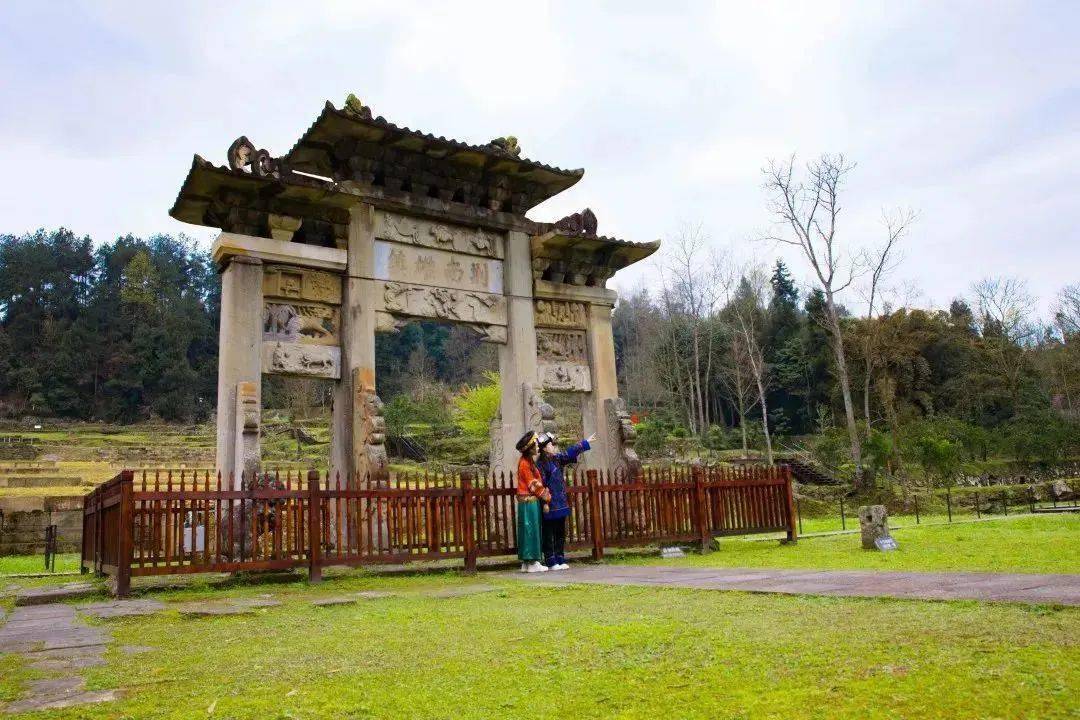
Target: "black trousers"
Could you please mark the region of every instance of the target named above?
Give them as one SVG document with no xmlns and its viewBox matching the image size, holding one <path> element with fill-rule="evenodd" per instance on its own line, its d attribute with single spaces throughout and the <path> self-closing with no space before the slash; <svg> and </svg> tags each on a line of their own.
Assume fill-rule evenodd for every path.
<svg viewBox="0 0 1080 720">
<path fill-rule="evenodd" d="M 545 560 L 550 563 L 563 562 L 564 558 L 565 537 L 566 531 L 566 517 L 557 519 L 543 519 L 542 524 L 542 550 Z"/>
</svg>

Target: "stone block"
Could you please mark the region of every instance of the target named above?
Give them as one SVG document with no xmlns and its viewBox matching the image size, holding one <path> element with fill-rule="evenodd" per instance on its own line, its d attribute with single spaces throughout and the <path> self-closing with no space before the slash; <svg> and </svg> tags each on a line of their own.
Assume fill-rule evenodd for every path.
<svg viewBox="0 0 1080 720">
<path fill-rule="evenodd" d="M 886 508 L 882 505 L 872 505 L 870 506 L 860 506 L 858 510 L 860 525 L 862 545 L 863 549 L 877 549 L 875 542 L 880 538 L 891 538 L 888 526 Z"/>
</svg>

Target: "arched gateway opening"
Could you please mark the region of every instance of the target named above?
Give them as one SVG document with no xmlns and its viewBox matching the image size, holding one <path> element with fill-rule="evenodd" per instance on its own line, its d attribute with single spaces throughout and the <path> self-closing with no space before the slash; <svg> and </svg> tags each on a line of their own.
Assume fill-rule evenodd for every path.
<svg viewBox="0 0 1080 720">
<path fill-rule="evenodd" d="M 633 467 L 632 433 L 617 391 L 610 315 L 617 296 L 605 283 L 616 271 L 653 253 L 660 242 L 637 244 L 597 235 L 596 217 L 588 210 L 549 224 L 525 218 L 527 210 L 578 182 L 584 171 L 559 169 L 522 158 L 515 138 L 499 138 L 485 145 L 471 145 L 397 127 L 353 101 L 340 111 L 329 104 L 288 153 L 276 159 L 241 136 L 228 150 L 229 167 L 218 167 L 196 156 L 170 215 L 180 220 L 222 229 L 212 251 L 222 275 L 217 436 L 217 468 L 236 483 L 260 469 L 261 375 L 320 378 L 334 384 L 329 469 L 351 483 L 386 474 L 386 432 L 376 373 L 375 334 L 398 331 L 409 320 L 433 320 L 466 327 L 496 349 L 502 392 L 499 417 L 491 426 L 490 470 L 512 469 L 515 440 L 528 428 L 541 428 L 547 408 L 538 399 L 543 390 L 570 395 L 570 403 L 581 408 L 582 431 L 598 435 L 597 451 L 587 457 L 592 468 Z"/>
</svg>

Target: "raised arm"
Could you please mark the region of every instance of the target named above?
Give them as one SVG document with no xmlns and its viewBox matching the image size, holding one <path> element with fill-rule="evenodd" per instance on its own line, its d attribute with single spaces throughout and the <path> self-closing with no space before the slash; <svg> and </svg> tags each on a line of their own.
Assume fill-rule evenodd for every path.
<svg viewBox="0 0 1080 720">
<path fill-rule="evenodd" d="M 589 437 L 559 453 L 556 457 L 557 462 L 564 465 L 576 463 L 581 453 L 591 449 L 591 441 L 595 439 L 595 435 L 590 435 Z"/>
</svg>

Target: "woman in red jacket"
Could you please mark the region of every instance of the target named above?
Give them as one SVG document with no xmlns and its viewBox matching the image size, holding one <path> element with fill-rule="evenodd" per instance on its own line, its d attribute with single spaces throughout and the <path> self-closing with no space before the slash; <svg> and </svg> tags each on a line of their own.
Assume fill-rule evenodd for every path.
<svg viewBox="0 0 1080 720">
<path fill-rule="evenodd" d="M 514 445 L 521 454 L 517 470 L 517 520 L 516 524 L 518 556 L 522 563 L 521 572 L 541 572 L 549 570 L 541 561 L 542 557 L 541 545 L 542 503 L 550 503 L 551 495 L 545 487 L 536 460 L 539 453 L 538 438 L 535 432 L 529 431 Z"/>
</svg>

